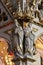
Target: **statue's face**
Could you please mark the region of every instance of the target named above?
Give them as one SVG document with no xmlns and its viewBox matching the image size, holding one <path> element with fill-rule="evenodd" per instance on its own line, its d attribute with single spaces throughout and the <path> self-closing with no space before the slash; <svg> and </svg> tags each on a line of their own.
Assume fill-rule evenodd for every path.
<svg viewBox="0 0 43 65">
<path fill-rule="evenodd" d="M 27 27 L 29 23 L 27 22 L 23 22 L 23 28 L 26 28 Z"/>
</svg>

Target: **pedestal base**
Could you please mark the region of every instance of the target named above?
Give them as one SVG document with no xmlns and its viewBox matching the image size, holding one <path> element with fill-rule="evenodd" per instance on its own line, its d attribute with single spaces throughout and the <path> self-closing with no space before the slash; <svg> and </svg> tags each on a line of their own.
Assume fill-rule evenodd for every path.
<svg viewBox="0 0 43 65">
<path fill-rule="evenodd" d="M 22 58 L 24 59 L 18 58 L 20 59 L 16 61 L 15 64 L 16 65 L 41 65 L 41 61 L 40 56 L 38 53 L 32 57 L 27 56 L 27 58 Z"/>
</svg>

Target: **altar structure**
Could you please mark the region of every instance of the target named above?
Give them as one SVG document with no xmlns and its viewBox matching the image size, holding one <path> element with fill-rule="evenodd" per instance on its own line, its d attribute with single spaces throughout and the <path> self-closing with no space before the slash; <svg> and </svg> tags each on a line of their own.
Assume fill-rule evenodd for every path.
<svg viewBox="0 0 43 65">
<path fill-rule="evenodd" d="M 11 0 L 0 0 L 0 22 L 1 20 L 0 25 L 0 38 L 4 38 L 8 43 L 7 42 L 8 46 L 7 53 L 10 54 L 10 53 L 14 55 L 13 56 L 11 60 L 13 63 L 12 65 L 41 65 L 41 57 L 39 53 L 37 51 L 36 47 L 36 43 L 35 43 L 38 38 L 42 33 L 43 35 L 43 11 L 42 14 L 41 13 L 42 10 L 38 10 L 40 9 L 39 6 L 40 4 L 43 4 L 43 1 L 41 0 L 28 0 L 30 1 L 26 0 L 21 0 L 23 1 L 19 0 L 16 2 L 16 0 L 12 1 L 13 0 L 9 1 Z M 13 4 L 11 3 L 14 2 Z M 42 6 L 43 6 L 43 5 L 40 5 Z M 6 59 L 5 60 L 6 62 Z"/>
</svg>

